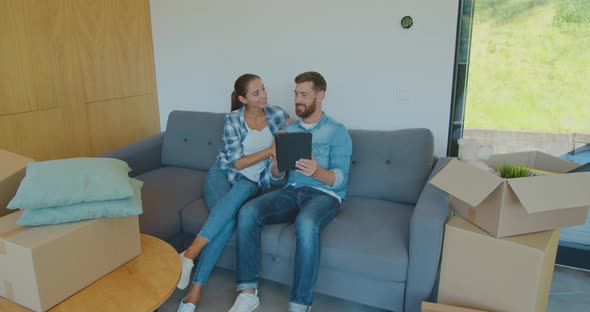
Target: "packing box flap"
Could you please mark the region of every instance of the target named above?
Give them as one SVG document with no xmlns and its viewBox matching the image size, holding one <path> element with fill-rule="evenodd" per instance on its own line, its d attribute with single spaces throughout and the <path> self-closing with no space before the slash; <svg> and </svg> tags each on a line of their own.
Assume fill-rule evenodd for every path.
<svg viewBox="0 0 590 312">
<path fill-rule="evenodd" d="M 422 312 L 486 312 L 488 311 L 481 310 L 477 310 L 469 308 L 439 304 L 432 303 L 426 302 L 423 301 L 421 307 Z"/>
<path fill-rule="evenodd" d="M 544 212 L 562 209 L 590 206 L 590 191 L 587 189 L 590 184 L 590 172 L 583 172 L 579 173 L 559 174 L 548 176 L 544 176 L 508 179 L 508 183 L 528 213 Z"/>
<path fill-rule="evenodd" d="M 0 219 L 0 228 L 2 229 L 2 233 L 0 233 L 0 238 L 7 241 L 30 248 L 35 248 L 55 239 L 63 236 L 84 226 L 89 222 L 93 222 L 94 220 L 76 222 L 54 225 L 36 226 L 32 227 L 26 226 L 21 226 L 16 224 L 16 220 L 20 217 L 21 213 L 20 211 L 8 215 Z"/>
<path fill-rule="evenodd" d="M 12 236 L 12 234 L 19 231 L 19 230 L 23 230 L 23 227 L 16 224 L 16 221 L 20 215 L 20 213 L 15 213 L 11 214 L 6 216 L 7 217 L 0 218 L 0 238 L 6 238 Z"/>
<path fill-rule="evenodd" d="M 563 173 L 573 169 L 579 166 L 578 164 L 564 160 L 542 152 L 536 151 L 532 151 L 528 152 L 519 152 L 493 155 L 486 163 L 491 167 L 496 168 L 502 163 L 521 164 L 533 169 L 537 169 L 550 172 Z"/>
<path fill-rule="evenodd" d="M 558 235 L 559 231 L 545 231 L 531 234 L 500 238 L 501 240 L 510 241 L 521 245 L 540 250 L 545 250 L 554 235 Z M 493 238 L 492 236 L 463 218 L 455 216 L 446 224 L 449 226 L 460 229 L 469 231 L 475 233 Z"/>
<path fill-rule="evenodd" d="M 533 233 L 526 235 L 520 235 L 502 238 L 502 239 L 510 241 L 526 246 L 543 251 L 546 251 L 551 242 L 554 238 L 552 237 L 561 235 L 559 230 L 550 230 L 546 231 Z M 560 238 L 555 238 L 558 240 Z"/>
<path fill-rule="evenodd" d="M 0 217 L 13 212 L 5 208 L 14 196 L 25 174 L 27 164 L 33 161 L 32 159 L 0 149 Z"/>
<path fill-rule="evenodd" d="M 430 183 L 444 191 L 458 198 L 472 206 L 477 206 L 497 188 L 505 180 L 497 176 L 485 172 L 475 167 L 465 163 L 457 159 L 453 159 L 445 166 L 439 172 L 430 182 Z M 477 181 L 477 183 L 472 182 Z"/>
<path fill-rule="evenodd" d="M 25 168 L 28 163 L 33 161 L 32 159 L 0 149 L 0 181 L 7 178 L 19 170 Z"/>
<path fill-rule="evenodd" d="M 478 227 L 469 222 L 463 218 L 457 216 L 453 216 L 447 223 L 447 225 L 452 227 L 466 230 L 479 234 L 484 235 L 488 235 L 487 233 Z"/>
<path fill-rule="evenodd" d="M 542 152 L 536 151 L 538 152 L 534 152 L 535 158 L 534 168 L 543 170 L 551 172 L 563 173 L 576 168 L 580 165 L 579 164 L 556 157 Z"/>
</svg>

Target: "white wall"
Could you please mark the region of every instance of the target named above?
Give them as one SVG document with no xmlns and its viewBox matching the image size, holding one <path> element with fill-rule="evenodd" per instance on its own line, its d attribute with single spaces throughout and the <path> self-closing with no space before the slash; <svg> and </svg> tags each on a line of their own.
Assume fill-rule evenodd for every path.
<svg viewBox="0 0 590 312">
<path fill-rule="evenodd" d="M 269 103 L 283 107 L 293 116 L 293 78 L 302 71 L 315 70 L 323 74 L 329 84 L 323 108 L 327 113 L 350 128 L 375 129 L 395 129 L 413 127 L 427 127 L 435 134 L 436 154 L 445 156 L 450 109 L 458 0 L 416 0 L 412 1 L 372 0 L 363 1 L 317 0 L 282 1 L 278 0 L 150 0 L 161 125 L 164 130 L 168 114 L 175 109 L 220 112 L 229 112 L 229 98 L 235 79 L 245 72 L 255 73 L 261 76 L 269 92 Z M 414 26 L 408 30 L 401 29 L 400 20 L 405 15 L 413 16 Z"/>
</svg>

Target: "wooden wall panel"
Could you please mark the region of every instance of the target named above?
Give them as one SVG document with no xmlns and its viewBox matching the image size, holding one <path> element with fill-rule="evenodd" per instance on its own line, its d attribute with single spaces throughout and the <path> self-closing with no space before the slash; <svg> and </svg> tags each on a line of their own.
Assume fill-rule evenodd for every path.
<svg viewBox="0 0 590 312">
<path fill-rule="evenodd" d="M 54 20 L 53 39 L 56 46 L 56 53 L 59 65 L 61 76 L 59 87 L 58 99 L 63 109 L 64 128 L 66 139 L 64 147 L 67 157 L 92 156 L 90 137 L 87 116 L 87 106 L 85 102 L 84 85 L 82 81 L 82 71 L 80 67 L 80 61 L 77 37 L 78 26 L 77 25 L 77 19 L 74 14 L 78 0 L 62 0 L 60 1 L 52 1 L 55 11 Z"/>
<path fill-rule="evenodd" d="M 152 108 L 154 99 L 152 95 L 143 95 L 88 104 L 88 116 L 93 153 L 97 155 L 110 151 L 149 136 L 160 132 L 159 126 L 156 120 L 159 118 Z"/>
<path fill-rule="evenodd" d="M 95 1 L 76 1 L 76 9 L 75 14 L 79 28 L 78 36 L 80 53 L 81 66 L 87 102 L 92 102 L 123 97 L 147 94 L 152 92 L 153 63 L 151 40 L 150 23 L 146 8 L 150 2 L 143 0 L 97 0 Z"/>
<path fill-rule="evenodd" d="M 159 132 L 159 124 L 150 19 L 149 0 L 0 0 L 0 148 L 23 154 L 38 160 L 84 156 L 93 156 L 133 142 Z"/>
<path fill-rule="evenodd" d="M 21 0 L 0 0 L 0 115 L 11 114 L 57 107 L 58 103 L 56 97 L 56 84 L 60 79 L 54 44 L 51 39 L 52 19 L 53 11 L 47 1 Z"/>
<path fill-rule="evenodd" d="M 18 153 L 36 160 L 57 159 L 66 157 L 64 146 L 64 125 L 61 108 L 50 109 L 26 113 L 0 116 L 0 149 L 4 149 L 10 151 Z"/>
<path fill-rule="evenodd" d="M 151 108 L 152 112 L 156 118 L 155 122 L 157 128 L 159 132 L 161 128 L 160 123 L 157 86 L 155 67 L 155 58 L 153 46 L 153 40 L 151 22 L 151 9 L 149 4 L 149 0 L 146 0 L 146 3 L 144 7 L 147 20 L 146 21 L 146 26 L 148 34 L 148 44 L 149 48 L 147 49 L 148 53 L 148 61 L 150 62 L 146 68 L 147 74 L 149 78 L 150 88 L 151 94 L 153 99 Z"/>
</svg>

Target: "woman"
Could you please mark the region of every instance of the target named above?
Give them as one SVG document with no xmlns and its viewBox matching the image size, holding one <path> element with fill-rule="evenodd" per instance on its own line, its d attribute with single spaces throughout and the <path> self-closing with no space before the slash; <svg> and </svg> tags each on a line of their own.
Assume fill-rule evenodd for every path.
<svg viewBox="0 0 590 312">
<path fill-rule="evenodd" d="M 251 74 L 245 74 L 236 79 L 231 97 L 231 112 L 224 118 L 224 133 L 223 138 L 225 145 L 207 175 L 204 187 L 204 196 L 209 212 L 209 217 L 197 236 L 187 250 L 180 254 L 182 269 L 181 277 L 177 287 L 184 290 L 188 285 L 195 258 L 199 257 L 197 267 L 189 292 L 180 304 L 178 311 L 186 312 L 195 310 L 195 306 L 200 297 L 200 293 L 226 244 L 234 231 L 236 214 L 240 207 L 259 190 L 270 187 L 270 158 L 274 151 L 274 135 L 288 118 L 288 114 L 281 108 L 267 105 L 267 92 L 259 76 Z"/>
</svg>

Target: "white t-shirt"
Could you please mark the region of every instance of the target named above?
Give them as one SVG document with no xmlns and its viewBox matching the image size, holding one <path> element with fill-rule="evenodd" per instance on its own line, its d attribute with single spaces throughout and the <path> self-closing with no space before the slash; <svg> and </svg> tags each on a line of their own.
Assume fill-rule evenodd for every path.
<svg viewBox="0 0 590 312">
<path fill-rule="evenodd" d="M 317 122 L 315 123 L 309 124 L 302 121 L 301 120 L 300 126 L 304 128 L 309 131 L 310 130 L 314 128 L 317 124 Z"/>
<path fill-rule="evenodd" d="M 244 155 L 248 155 L 253 154 L 267 148 L 271 146 L 274 138 L 268 126 L 263 129 L 259 131 L 257 130 L 251 129 L 246 125 L 248 132 L 246 137 L 242 143 Z M 254 182 L 258 183 L 260 179 L 260 175 L 265 168 L 266 162 L 263 160 L 259 162 L 243 169 L 238 171 L 250 180 Z"/>
</svg>

